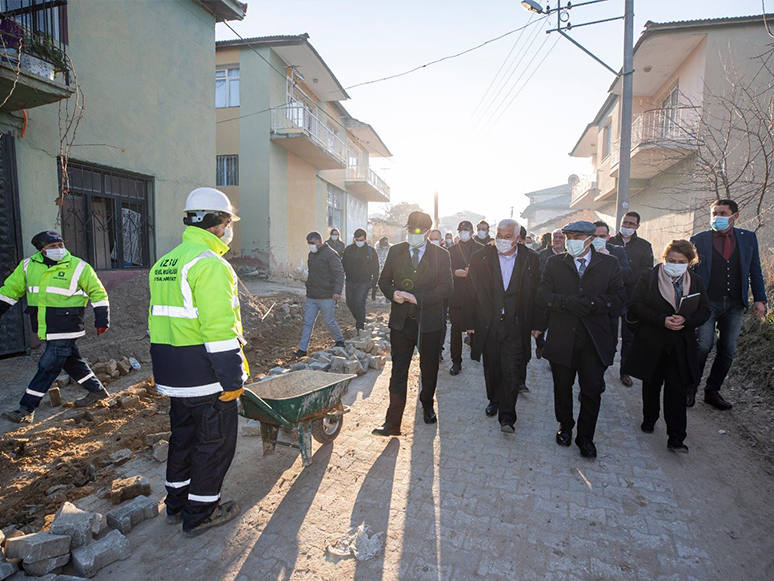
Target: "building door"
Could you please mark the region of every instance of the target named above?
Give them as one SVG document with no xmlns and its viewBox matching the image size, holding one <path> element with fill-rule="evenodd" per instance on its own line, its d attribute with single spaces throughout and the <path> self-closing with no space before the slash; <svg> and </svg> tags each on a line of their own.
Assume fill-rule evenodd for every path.
<svg viewBox="0 0 774 581">
<path fill-rule="evenodd" d="M 4 133 L 0 138 L 0 283 L 9 276 L 21 260 L 23 252 L 22 247 L 20 223 L 19 197 L 16 176 L 15 150 L 13 137 Z M 18 301 L 3 317 L 0 332 L 0 357 L 24 353 L 27 348 L 27 337 L 23 313 L 23 301 Z"/>
</svg>

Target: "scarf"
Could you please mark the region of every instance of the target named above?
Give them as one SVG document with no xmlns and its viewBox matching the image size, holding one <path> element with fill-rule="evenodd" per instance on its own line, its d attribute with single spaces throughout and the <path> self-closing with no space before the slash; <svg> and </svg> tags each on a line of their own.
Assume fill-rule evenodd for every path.
<svg viewBox="0 0 774 581">
<path fill-rule="evenodd" d="M 674 282 L 665 272 L 662 265 L 658 266 L 658 285 L 660 294 L 667 302 L 673 306 L 675 313 L 679 308 L 680 301 L 677 296 L 677 289 Z M 691 280 L 690 275 L 690 271 L 686 271 L 682 279 L 678 279 L 682 284 L 682 288 L 680 294 L 681 298 L 689 294 L 690 284 Z"/>
</svg>

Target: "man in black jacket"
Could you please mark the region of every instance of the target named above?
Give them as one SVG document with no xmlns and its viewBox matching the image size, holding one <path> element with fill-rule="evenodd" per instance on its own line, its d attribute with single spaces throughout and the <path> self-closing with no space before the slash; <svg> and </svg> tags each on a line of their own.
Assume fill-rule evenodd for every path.
<svg viewBox="0 0 774 581">
<path fill-rule="evenodd" d="M 389 387 L 390 401 L 383 426 L 373 430 L 373 434 L 383 436 L 400 435 L 400 428 L 406 401 L 409 369 L 415 348 L 419 349 L 420 363 L 420 401 L 424 410 L 424 422 L 430 424 L 438 421 L 434 409 L 434 397 L 438 374 L 440 345 L 444 324 L 443 301 L 451 295 L 453 287 L 450 257 L 448 251 L 426 241 L 433 221 L 428 214 L 421 212 L 412 212 L 407 221 L 408 241 L 391 246 L 379 280 L 379 287 L 391 303 L 391 309 L 389 321 L 392 358 L 392 370 Z"/>
<path fill-rule="evenodd" d="M 476 237 L 476 241 L 484 245 L 489 243 L 492 239 L 490 235 L 490 225 L 485 221 L 483 220 L 478 223 L 477 228 Z"/>
<path fill-rule="evenodd" d="M 367 296 L 370 288 L 374 299 L 379 275 L 379 260 L 375 250 L 366 241 L 367 232 L 360 228 L 354 231 L 354 242 L 345 249 L 342 258 L 342 263 L 346 278 L 346 302 L 356 322 L 356 329 L 363 330 L 365 325 Z"/>
<path fill-rule="evenodd" d="M 474 254 L 470 260 L 469 281 L 464 310 L 466 327 L 475 331 L 471 355 L 477 361 L 483 353 L 484 371 L 488 401 L 485 415 L 492 416 L 499 412 L 501 431 L 512 434 L 517 417 L 515 409 L 519 388 L 523 383 L 530 352 L 531 340 L 530 331 L 535 336 L 545 324 L 534 317 L 541 314 L 534 309 L 534 298 L 540 278 L 539 256 L 519 243 L 519 225 L 515 220 L 505 219 L 498 224 L 495 245 L 488 245 Z"/>
<path fill-rule="evenodd" d="M 473 224 L 466 220 L 459 223 L 458 230 L 460 240 L 450 248 L 451 266 L 454 277 L 454 290 L 448 302 L 451 327 L 450 348 L 452 363 L 450 374 L 454 376 L 460 374 L 462 363 L 462 334 L 465 330 L 462 319 L 462 312 L 469 281 L 468 277 L 470 258 L 477 251 L 484 247 L 473 238 Z"/>
<path fill-rule="evenodd" d="M 344 272 L 339 255 L 324 242 L 319 232 L 311 232 L 307 237 L 307 243 L 310 251 L 308 257 L 308 275 L 306 283 L 306 301 L 303 328 L 299 348 L 295 353 L 296 357 L 306 356 L 312 332 L 317 316 L 321 312 L 325 323 L 336 341 L 336 346 L 345 346 L 344 338 L 335 318 L 335 312 L 336 302 L 341 298 L 344 282 Z"/>
<path fill-rule="evenodd" d="M 541 273 L 545 267 L 546 261 L 552 256 L 564 254 L 566 252 L 565 245 L 565 236 L 561 229 L 556 229 L 551 234 L 551 244 L 546 248 L 539 252 Z"/>
<path fill-rule="evenodd" d="M 624 306 L 626 298 L 617 258 L 599 253 L 593 249 L 592 242 L 596 227 L 592 222 L 578 221 L 567 225 L 562 229 L 567 237 L 567 255 L 549 257 L 539 286 L 536 302 L 542 308 L 549 311 L 548 332 L 543 356 L 551 363 L 553 377 L 556 418 L 560 425 L 556 437 L 558 445 L 569 446 L 572 440 L 573 418 L 573 386 L 577 374 L 580 388 L 580 409 L 576 442 L 582 456 L 595 459 L 597 452 L 593 439 L 603 391 L 605 387 L 604 372 L 613 362 L 616 340 L 610 324 L 610 313 Z"/>
<path fill-rule="evenodd" d="M 625 286 L 627 301 L 631 299 L 636 284 L 642 276 L 653 268 L 654 262 L 652 247 L 649 242 L 637 236 L 636 231 L 639 227 L 641 221 L 640 216 L 637 212 L 631 211 L 625 214 L 622 220 L 621 227 L 618 234 L 609 239 L 610 244 L 624 247 L 628 258 L 632 273 Z M 625 309 L 623 309 L 621 325 L 621 369 L 623 369 L 633 340 L 633 334 L 625 323 Z M 629 388 L 633 385 L 630 375 L 621 373 L 620 378 L 622 383 Z"/>
<path fill-rule="evenodd" d="M 341 257 L 346 247 L 345 243 L 341 239 L 340 231 L 336 228 L 331 228 L 329 239 L 325 243 L 331 248 Z"/>
</svg>

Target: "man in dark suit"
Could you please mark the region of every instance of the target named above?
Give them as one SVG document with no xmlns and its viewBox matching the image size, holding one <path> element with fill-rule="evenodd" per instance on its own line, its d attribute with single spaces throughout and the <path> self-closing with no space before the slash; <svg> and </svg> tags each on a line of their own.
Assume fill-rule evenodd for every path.
<svg viewBox="0 0 774 581">
<path fill-rule="evenodd" d="M 517 417 L 515 408 L 520 386 L 524 384 L 526 365 L 530 355 L 531 331 L 535 336 L 544 325 L 541 321 L 535 321 L 534 298 L 540 278 L 539 258 L 537 254 L 519 243 L 519 225 L 515 220 L 505 219 L 498 224 L 495 244 L 486 246 L 474 254 L 470 260 L 469 283 L 466 296 L 464 316 L 467 328 L 475 331 L 471 355 L 477 361 L 483 353 L 484 372 L 488 399 L 486 414 L 491 417 L 497 413 L 502 432 L 513 433 Z"/>
<path fill-rule="evenodd" d="M 448 302 L 451 325 L 450 348 L 452 363 L 450 374 L 455 376 L 460 373 L 462 365 L 462 335 L 465 330 L 463 325 L 462 314 L 467 289 L 469 285 L 469 265 L 471 256 L 484 246 L 473 238 L 473 224 L 466 220 L 459 223 L 458 228 L 459 241 L 450 248 L 451 265 L 454 277 L 454 290 Z"/>
<path fill-rule="evenodd" d="M 578 221 L 567 225 L 562 229 L 567 237 L 567 254 L 549 258 L 539 285 L 536 304 L 550 313 L 544 356 L 551 364 L 553 377 L 556 418 L 560 425 L 556 437 L 558 445 L 569 446 L 572 440 L 573 418 L 573 386 L 577 374 L 580 388 L 580 412 L 578 418 L 576 444 L 585 458 L 596 458 L 597 452 L 593 439 L 603 391 L 605 387 L 604 372 L 613 363 L 616 341 L 610 322 L 610 313 L 624 306 L 626 298 L 618 260 L 612 256 L 602 254 L 593 249 L 592 243 L 596 228 L 592 222 Z"/>
<path fill-rule="evenodd" d="M 636 284 L 642 276 L 653 268 L 654 264 L 653 253 L 651 244 L 636 234 L 641 222 L 640 216 L 637 212 L 631 211 L 624 214 L 619 233 L 608 240 L 612 245 L 623 246 L 628 258 L 632 273 L 625 287 L 628 302 L 632 295 Z M 625 323 L 625 308 L 621 317 L 621 369 L 623 369 L 633 340 L 633 334 Z M 620 380 L 627 387 L 631 387 L 634 383 L 629 375 L 621 373 Z"/>
<path fill-rule="evenodd" d="M 539 252 L 541 272 L 545 267 L 546 261 L 552 256 L 564 254 L 566 252 L 565 245 L 565 236 L 561 229 L 556 229 L 551 234 L 551 244 L 546 248 Z"/>
<path fill-rule="evenodd" d="M 407 222 L 408 235 L 407 242 L 393 245 L 390 249 L 379 279 L 379 287 L 391 303 L 391 309 L 389 321 L 392 358 L 392 370 L 389 387 L 390 401 L 384 424 L 371 432 L 376 435 L 385 436 L 400 435 L 400 427 L 406 402 L 408 374 L 415 347 L 420 351 L 420 401 L 424 409 L 423 420 L 429 425 L 438 421 L 434 409 L 434 400 L 439 364 L 439 354 L 444 325 L 443 301 L 451 295 L 453 288 L 451 265 L 448 251 L 427 241 L 432 223 L 430 216 L 422 212 L 411 212 Z"/>
<path fill-rule="evenodd" d="M 711 230 L 701 232 L 690 238 L 698 251 L 699 263 L 695 270 L 702 279 L 709 295 L 712 314 L 709 320 L 697 330 L 699 363 L 702 374 L 709 354 L 713 347 L 716 329 L 719 333 L 716 355 L 706 384 L 704 401 L 719 410 L 729 410 L 733 406 L 720 395 L 720 389 L 732 365 L 745 309 L 749 308 L 749 291 L 751 286 L 753 297 L 753 313 L 759 317 L 765 316 L 767 299 L 759 254 L 758 241 L 754 232 L 733 227 L 739 216 L 739 209 L 735 200 L 721 199 L 712 203 Z M 694 406 L 697 386 L 688 395 L 688 406 Z"/>
</svg>

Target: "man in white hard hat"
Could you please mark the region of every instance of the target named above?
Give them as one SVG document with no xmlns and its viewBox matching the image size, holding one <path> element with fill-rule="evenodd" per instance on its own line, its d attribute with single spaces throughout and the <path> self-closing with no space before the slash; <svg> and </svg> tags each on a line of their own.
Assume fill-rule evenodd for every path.
<svg viewBox="0 0 774 581">
<path fill-rule="evenodd" d="M 159 260 L 149 274 L 151 292 L 149 325 L 154 378 L 159 392 L 171 398 L 170 417 L 171 433 L 166 475 L 166 496 L 167 523 L 182 524 L 184 536 L 197 536 L 209 528 L 226 523 L 239 513 L 236 501 L 220 502 L 221 486 L 234 456 L 237 436 L 237 402 L 249 374 L 243 351 L 242 327 L 236 275 L 230 264 L 221 257 L 228 251 L 232 235 L 231 223 L 239 220 L 227 196 L 214 188 L 197 188 L 190 193 L 186 202 L 182 243 Z"/>
</svg>

